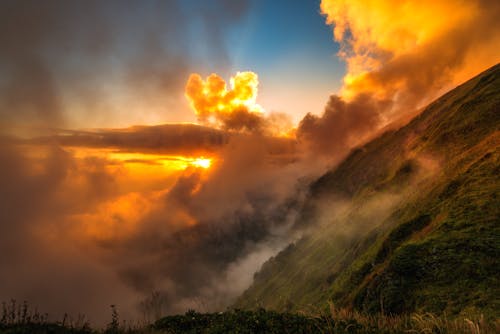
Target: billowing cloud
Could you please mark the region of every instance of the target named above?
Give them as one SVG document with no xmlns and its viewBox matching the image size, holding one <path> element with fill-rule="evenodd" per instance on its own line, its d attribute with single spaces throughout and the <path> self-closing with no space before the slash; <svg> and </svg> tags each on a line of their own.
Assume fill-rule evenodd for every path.
<svg viewBox="0 0 500 334">
<path fill-rule="evenodd" d="M 270 113 L 265 113 L 263 108 L 257 103 L 258 87 L 258 74 L 248 71 L 246 72 L 237 72 L 230 80 L 230 89 L 221 77 L 214 73 L 209 76 L 204 80 L 198 73 L 191 74 L 186 85 L 185 93 L 198 119 L 201 123 L 233 132 L 261 133 L 274 136 L 290 136 L 293 131 L 292 122 L 286 114 L 274 112 Z"/>
<path fill-rule="evenodd" d="M 235 76 L 231 77 L 230 82 L 231 87 L 228 89 L 225 81 L 215 73 L 208 76 L 204 81 L 199 74 L 191 74 L 186 85 L 186 96 L 189 100 L 194 110 L 199 121 L 203 123 L 229 130 L 235 130 L 260 131 L 263 125 L 263 118 L 262 114 L 263 110 L 256 102 L 258 89 L 258 77 L 256 73 L 252 72 L 238 72 Z"/>
<path fill-rule="evenodd" d="M 461 1 L 446 0 L 432 1 L 400 1 L 392 0 L 362 1 L 322 0 L 321 9 L 327 23 L 333 26 L 334 39 L 341 45 L 339 56 L 346 61 L 347 69 L 340 95 L 331 97 L 322 116 L 307 115 L 299 126 L 298 133 L 309 147 L 325 148 L 330 146 L 329 154 L 340 155 L 355 144 L 397 118 L 410 114 L 453 86 L 499 62 L 500 56 L 498 52 L 500 21 L 500 4 L 495 1 L 483 0 Z"/>
<path fill-rule="evenodd" d="M 305 149 L 314 152 L 320 152 L 327 155 L 332 155 L 341 156 L 347 152 L 347 150 L 367 139 L 366 135 L 372 131 L 381 121 L 379 111 L 385 109 L 390 106 L 390 102 L 386 101 L 378 101 L 372 98 L 368 95 L 363 94 L 356 96 L 352 101 L 347 102 L 339 96 L 333 95 L 330 98 L 321 117 L 311 114 L 306 115 L 301 121 L 297 133 L 297 139 L 306 145 Z"/>
<path fill-rule="evenodd" d="M 500 6 L 498 2 L 486 0 L 460 1 L 447 0 L 433 1 L 402 1 L 383 0 L 367 3 L 363 1 L 336 1 L 322 0 L 321 5 L 322 12 L 326 17 L 327 23 L 334 26 L 334 39 L 341 44 L 340 56 L 347 62 L 347 73 L 344 78 L 343 97 L 350 99 L 361 93 L 369 93 L 379 100 L 390 100 L 395 102 L 394 107 L 398 112 L 403 108 L 412 108 L 432 99 L 444 88 L 450 88 L 450 84 L 455 84 L 499 62 L 500 58 L 497 51 L 497 46 L 500 41 L 497 32 L 500 27 L 497 17 L 500 13 Z M 470 66 L 468 76 L 462 76 L 460 71 Z M 474 58 L 481 58 L 481 63 L 475 63 Z"/>
</svg>

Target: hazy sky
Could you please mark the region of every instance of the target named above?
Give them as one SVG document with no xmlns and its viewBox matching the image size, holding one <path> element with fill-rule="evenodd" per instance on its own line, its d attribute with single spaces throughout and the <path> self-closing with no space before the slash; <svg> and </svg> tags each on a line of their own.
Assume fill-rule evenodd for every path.
<svg viewBox="0 0 500 334">
<path fill-rule="evenodd" d="M 190 73 L 197 72 L 205 76 L 215 72 L 227 80 L 238 71 L 255 71 L 260 77 L 259 103 L 268 111 L 287 112 L 296 124 L 306 112 L 321 113 L 328 95 L 339 89 L 344 68 L 335 55 L 338 49 L 332 38 L 331 28 L 325 25 L 319 11 L 319 1 L 268 1 L 260 0 L 238 1 L 223 0 L 213 1 L 96 1 L 65 1 L 49 0 L 42 6 L 36 1 L 24 0 L 22 6 L 8 0 L 3 2 L 0 42 L 0 104 L 4 126 L 108 127 L 171 122 L 196 121 L 184 96 L 184 86 Z"/>
</svg>

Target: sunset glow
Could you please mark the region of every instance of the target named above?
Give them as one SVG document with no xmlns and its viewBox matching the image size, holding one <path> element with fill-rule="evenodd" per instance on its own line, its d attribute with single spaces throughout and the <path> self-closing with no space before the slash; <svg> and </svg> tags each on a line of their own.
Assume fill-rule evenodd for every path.
<svg viewBox="0 0 500 334">
<path fill-rule="evenodd" d="M 447 82 L 460 83 L 472 75 L 500 61 L 496 44 L 500 43 L 499 34 L 491 35 L 491 43 L 487 42 L 479 48 L 471 46 L 476 42 L 481 44 L 482 37 L 470 32 L 488 28 L 487 20 L 478 20 L 480 16 L 493 20 L 479 1 L 464 1 L 444 0 L 436 1 L 430 0 L 418 1 L 378 0 L 368 2 L 361 0 L 323 0 L 320 7 L 327 23 L 332 26 L 334 39 L 341 45 L 338 55 L 347 62 L 347 72 L 343 79 L 342 95 L 349 100 L 361 94 L 370 94 L 381 100 L 395 101 L 395 108 L 412 108 L 427 95 L 425 101 L 449 87 Z M 479 57 L 483 58 L 481 67 L 475 60 Z"/>
<path fill-rule="evenodd" d="M 196 158 L 195 160 L 190 163 L 194 166 L 206 169 L 210 168 L 212 161 L 211 159 L 203 158 Z"/>
<path fill-rule="evenodd" d="M 198 73 L 191 74 L 186 85 L 185 94 L 189 101 L 191 106 L 200 122 L 216 127 L 239 130 L 246 127 L 249 131 L 258 126 L 260 115 L 264 111 L 262 107 L 256 103 L 259 81 L 257 74 L 253 72 L 248 71 L 246 72 L 237 72 L 234 76 L 230 78 L 230 86 L 228 89 L 225 81 L 221 77 L 214 73 L 209 76 L 204 81 Z"/>
<path fill-rule="evenodd" d="M 53 316 L 86 314 L 104 330 L 109 322 L 109 305 L 117 305 L 121 323 L 150 323 L 167 314 L 183 314 L 188 310 L 215 312 L 231 308 L 254 281 L 266 278 L 258 273 L 269 259 L 281 264 L 279 254 L 294 254 L 296 247 L 309 242 L 317 208 L 319 224 L 326 226 L 348 205 L 337 201 L 365 203 L 365 196 L 384 191 L 391 198 L 406 195 L 403 189 L 427 169 L 449 178 L 450 185 L 436 186 L 431 194 L 449 191 L 461 195 L 461 178 L 438 170 L 448 150 L 438 147 L 423 158 L 417 156 L 437 143 L 447 143 L 479 130 L 479 116 L 465 114 L 493 95 L 488 85 L 495 81 L 490 76 L 476 84 L 479 93 L 491 95 L 458 108 L 451 100 L 444 104 L 458 119 L 445 129 L 445 115 L 440 115 L 432 135 L 422 135 L 433 119 L 407 131 L 401 129 L 438 97 L 500 62 L 500 2 L 491 0 L 243 0 L 167 1 L 1 0 L 0 5 L 0 301 L 25 300 Z M 334 237 L 328 249 L 360 244 Z M 465 143 L 458 151 L 472 167 L 475 158 L 488 154 L 478 151 L 467 160 Z M 370 207 L 363 222 L 384 221 L 386 213 L 373 215 Z M 295 305 L 296 300 L 281 295 L 272 307 Z M 319 278 L 307 286 L 325 287 L 332 294 L 329 278 Z M 415 240 L 410 233 L 392 252 Z M 375 236 L 390 235 L 389 222 L 385 225 Z M 285 280 L 308 277 L 297 271 Z M 333 271 L 324 277 L 349 279 Z M 394 133 L 407 141 L 390 142 Z M 378 262 L 392 268 L 391 262 L 385 258 Z M 371 143 L 382 136 L 389 143 Z M 364 231 L 369 229 L 352 225 L 348 229 Z M 345 268 L 329 262 L 328 269 Z M 433 138 L 435 134 L 448 131 L 445 137 Z M 373 146 L 381 151 L 366 156 Z M 365 301 L 350 294 L 347 300 Z M 287 292 L 275 287 L 263 291 Z M 384 160 L 387 151 L 396 156 Z M 23 311 L 19 303 L 13 314 Z M 412 214 L 399 215 L 412 220 Z"/>
<path fill-rule="evenodd" d="M 202 120 L 207 120 L 212 116 L 216 117 L 220 115 L 229 114 L 240 108 L 245 108 L 252 112 L 263 112 L 262 108 L 256 103 L 257 96 L 258 78 L 257 74 L 253 72 L 239 72 L 230 79 L 230 87 L 228 88 L 225 81 L 221 77 L 214 73 L 209 76 L 204 81 L 199 74 L 191 74 L 186 86 L 186 96 L 189 100 L 197 116 Z"/>
</svg>

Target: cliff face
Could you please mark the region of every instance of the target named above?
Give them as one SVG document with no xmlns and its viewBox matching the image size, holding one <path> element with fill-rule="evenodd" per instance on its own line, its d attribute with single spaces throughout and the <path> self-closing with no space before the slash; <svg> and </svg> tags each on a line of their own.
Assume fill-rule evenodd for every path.
<svg viewBox="0 0 500 334">
<path fill-rule="evenodd" d="M 436 100 L 407 125 L 396 131 L 391 131 L 355 150 L 338 166 L 321 177 L 311 185 L 309 199 L 303 209 L 299 224 L 310 226 L 308 233 L 266 263 L 256 275 L 252 286 L 240 297 L 235 306 L 241 308 L 265 307 L 283 311 L 316 309 L 332 302 L 338 306 L 352 307 L 369 312 L 399 313 L 417 311 L 453 314 L 464 312 L 498 313 L 500 289 L 500 65 L 496 65 Z"/>
</svg>

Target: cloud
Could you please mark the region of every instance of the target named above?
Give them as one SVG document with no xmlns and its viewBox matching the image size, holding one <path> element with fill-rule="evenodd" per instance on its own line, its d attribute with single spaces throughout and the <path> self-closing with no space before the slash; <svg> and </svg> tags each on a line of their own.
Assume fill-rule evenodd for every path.
<svg viewBox="0 0 500 334">
<path fill-rule="evenodd" d="M 161 186 L 150 185 L 147 174 L 142 182 L 148 186 L 129 186 L 133 170 L 129 169 L 130 160 L 147 168 L 162 168 L 139 159 L 110 160 L 94 151 L 81 156 L 75 148 L 86 149 L 92 144 L 97 147 L 146 152 L 162 150 L 163 146 L 149 145 L 149 138 L 166 130 L 161 127 L 103 130 L 98 133 L 78 131 L 55 137 L 33 140 L 37 144 L 2 140 L 0 154 L 4 163 L 0 169 L 0 181 L 2 185 L 0 211 L 0 242 L 2 253 L 9 256 L 0 256 L 0 268 L 8 268 L 8 272 L 0 272 L 9 288 L 0 290 L 0 299 L 26 300 L 57 317 L 66 312 L 87 314 L 93 322 L 102 323 L 108 319 L 107 304 L 117 304 L 123 317 L 135 318 L 141 301 L 156 291 L 166 298 L 164 312 L 183 312 L 186 308 L 216 309 L 227 305 L 246 287 L 265 256 L 276 252 L 287 242 L 294 215 L 300 206 L 298 196 L 305 188 L 294 181 L 304 172 L 294 161 L 294 142 L 284 138 L 273 138 L 257 134 L 241 134 L 225 137 L 227 141 L 218 149 L 216 160 L 210 169 L 190 167 L 176 172 L 174 183 Z M 181 136 L 209 128 L 167 126 L 181 143 L 190 142 Z M 229 290 L 225 288 L 228 280 L 240 274 L 241 281 Z M 33 278 L 40 280 L 34 289 Z M 43 260 L 33 254 L 43 255 Z"/>
<path fill-rule="evenodd" d="M 198 73 L 191 74 L 186 85 L 185 93 L 199 121 L 203 124 L 232 132 L 260 133 L 272 136 L 290 136 L 294 130 L 289 117 L 282 113 L 265 113 L 264 109 L 257 103 L 258 87 L 258 74 L 249 71 L 245 72 L 237 72 L 230 80 L 230 88 L 221 77 L 214 73 L 208 76 L 205 81 Z"/>
<path fill-rule="evenodd" d="M 393 110 L 400 113 L 436 98 L 442 91 L 499 62 L 500 58 L 496 52 L 492 52 L 498 44 L 498 38 L 495 33 L 500 27 L 497 18 L 500 11 L 500 5 L 492 1 L 477 0 L 464 2 L 458 2 L 449 0 L 431 1 L 374 1 L 367 4 L 361 1 L 336 1 L 322 0 L 321 5 L 322 12 L 326 17 L 327 23 L 334 26 L 334 39 L 341 44 L 340 56 L 347 62 L 347 70 L 342 91 L 342 96 L 349 99 L 363 93 L 373 95 L 376 99 L 394 101 Z M 480 64 L 471 62 L 470 55 L 489 54 Z M 458 75 L 462 69 L 469 66 L 475 66 L 466 77 Z"/>
<path fill-rule="evenodd" d="M 6 301 L 12 298 L 29 301 L 31 306 L 37 306 L 52 317 L 60 317 L 65 311 L 75 316 L 84 309 L 95 310 L 95 314 L 89 314 L 95 320 L 104 321 L 96 315 L 100 312 L 107 313 L 105 299 L 114 300 L 124 304 L 131 295 L 127 287 L 123 284 L 108 270 L 98 262 L 91 259 L 83 248 L 78 247 L 80 238 L 75 238 L 69 233 L 71 216 L 89 211 L 100 202 L 117 195 L 116 179 L 117 174 L 108 171 L 104 162 L 98 159 L 90 159 L 78 161 L 69 153 L 56 147 L 49 147 L 41 152 L 41 158 L 33 160 L 26 155 L 26 151 L 3 141 L 0 144 L 0 155 L 3 162 L 0 167 L 0 183 L 2 187 L 0 194 L 0 273 L 2 279 L 2 289 L 0 289 L 0 300 Z M 99 295 L 101 300 L 86 297 Z"/>
<path fill-rule="evenodd" d="M 297 130 L 297 137 L 300 142 L 306 145 L 306 149 L 315 152 L 319 152 L 327 155 L 331 155 L 335 154 L 337 159 L 346 154 L 349 149 L 367 139 L 366 135 L 379 125 L 381 121 L 380 111 L 388 109 L 391 105 L 391 101 L 380 101 L 376 100 L 369 95 L 358 95 L 349 102 L 336 95 L 332 95 L 329 100 L 321 117 L 311 114 L 307 114 L 301 121 Z"/>
<path fill-rule="evenodd" d="M 455 85 L 499 62 L 500 57 L 497 51 L 500 39 L 497 33 L 500 24 L 497 18 L 500 14 L 500 6 L 496 1 L 478 0 L 457 2 L 449 0 L 431 1 L 402 1 L 382 0 L 369 2 L 361 1 L 338 1 L 322 0 L 321 11 L 325 16 L 327 24 L 333 25 L 334 38 L 341 48 L 338 55 L 348 64 L 340 94 L 331 96 L 323 113 L 320 117 L 309 114 L 302 120 L 297 131 L 298 137 L 308 149 L 336 156 L 337 160 L 351 148 L 377 133 L 381 128 L 397 119 L 413 113 L 418 108 L 422 107 Z"/>
<path fill-rule="evenodd" d="M 250 282 L 253 274 L 260 266 L 262 258 L 278 251 L 290 238 L 289 230 L 293 227 L 293 218 L 300 206 L 300 195 L 304 188 L 296 183 L 297 175 L 303 172 L 298 166 L 290 163 L 278 165 L 275 159 L 269 159 L 269 150 L 265 136 L 254 135 L 250 137 L 232 137 L 228 144 L 219 155 L 214 167 L 208 170 L 189 168 L 181 174 L 174 185 L 153 200 L 153 209 L 140 217 L 134 225 L 139 227 L 123 238 L 109 238 L 101 244 L 108 254 L 106 263 L 116 271 L 125 283 L 146 296 L 157 290 L 164 299 L 164 311 L 171 313 L 182 312 L 189 308 L 208 310 L 212 311 L 228 305 Z M 229 278 L 241 273 L 241 282 L 229 289 L 225 286 Z"/>
<path fill-rule="evenodd" d="M 120 126 L 158 122 L 166 118 L 170 121 L 186 121 L 186 108 L 183 93 L 185 79 L 193 69 L 201 70 L 198 50 L 192 50 L 192 38 L 193 20 L 206 29 L 200 29 L 200 47 L 206 50 L 209 63 L 202 66 L 221 68 L 230 64 L 223 38 L 224 29 L 229 25 L 235 24 L 247 13 L 248 1 L 239 1 L 236 5 L 224 0 L 213 1 L 210 5 L 200 4 L 196 12 L 189 11 L 189 7 L 179 0 L 126 2 L 112 0 L 105 3 L 96 0 L 80 1 L 48 0 L 42 5 L 36 0 L 2 1 L 0 13 L 0 116 L 3 121 L 1 132 L 12 132 L 12 128 L 32 126 L 43 127 L 91 127 L 115 125 Z"/>
<path fill-rule="evenodd" d="M 297 147 L 296 142 L 293 138 L 281 137 L 275 137 L 269 134 L 236 133 L 193 124 L 166 124 L 154 126 L 137 126 L 121 129 L 67 130 L 51 130 L 56 133 L 52 135 L 22 139 L 6 136 L 2 140 L 25 145 L 57 145 L 64 147 L 85 149 L 90 148 L 111 150 L 115 152 L 134 152 L 146 154 L 151 154 L 151 158 L 130 158 L 126 162 L 136 163 L 159 164 L 163 160 L 180 159 L 167 155 L 174 155 L 186 157 L 211 156 L 224 152 L 225 148 L 232 140 L 233 146 L 235 142 L 242 143 L 246 141 L 254 141 L 256 138 L 265 145 L 266 159 L 270 159 L 279 164 L 293 161 L 297 159 Z M 276 114 L 272 114 L 267 124 L 279 124 L 284 120 L 280 119 L 275 123 L 271 120 Z M 161 159 L 153 155 L 164 155 Z M 280 130 L 279 125 L 274 128 Z"/>
<path fill-rule="evenodd" d="M 230 135 L 226 132 L 208 127 L 191 124 L 164 124 L 166 125 L 148 126 L 137 126 L 121 129 L 106 129 L 82 131 L 76 130 L 59 130 L 59 134 L 28 139 L 23 142 L 34 144 L 57 144 L 63 146 L 101 148 L 114 149 L 125 152 L 161 153 L 166 154 L 194 155 L 214 153 L 226 145 L 229 139 Z"/>
<path fill-rule="evenodd" d="M 198 121 L 228 130 L 234 130 L 260 131 L 263 124 L 263 118 L 261 114 L 263 110 L 256 102 L 257 97 L 258 77 L 254 72 L 239 72 L 230 79 L 231 87 L 228 89 L 224 80 L 214 73 L 207 77 L 206 82 L 197 74 L 191 74 L 186 85 L 186 96 L 189 100 L 196 114 Z"/>
</svg>

